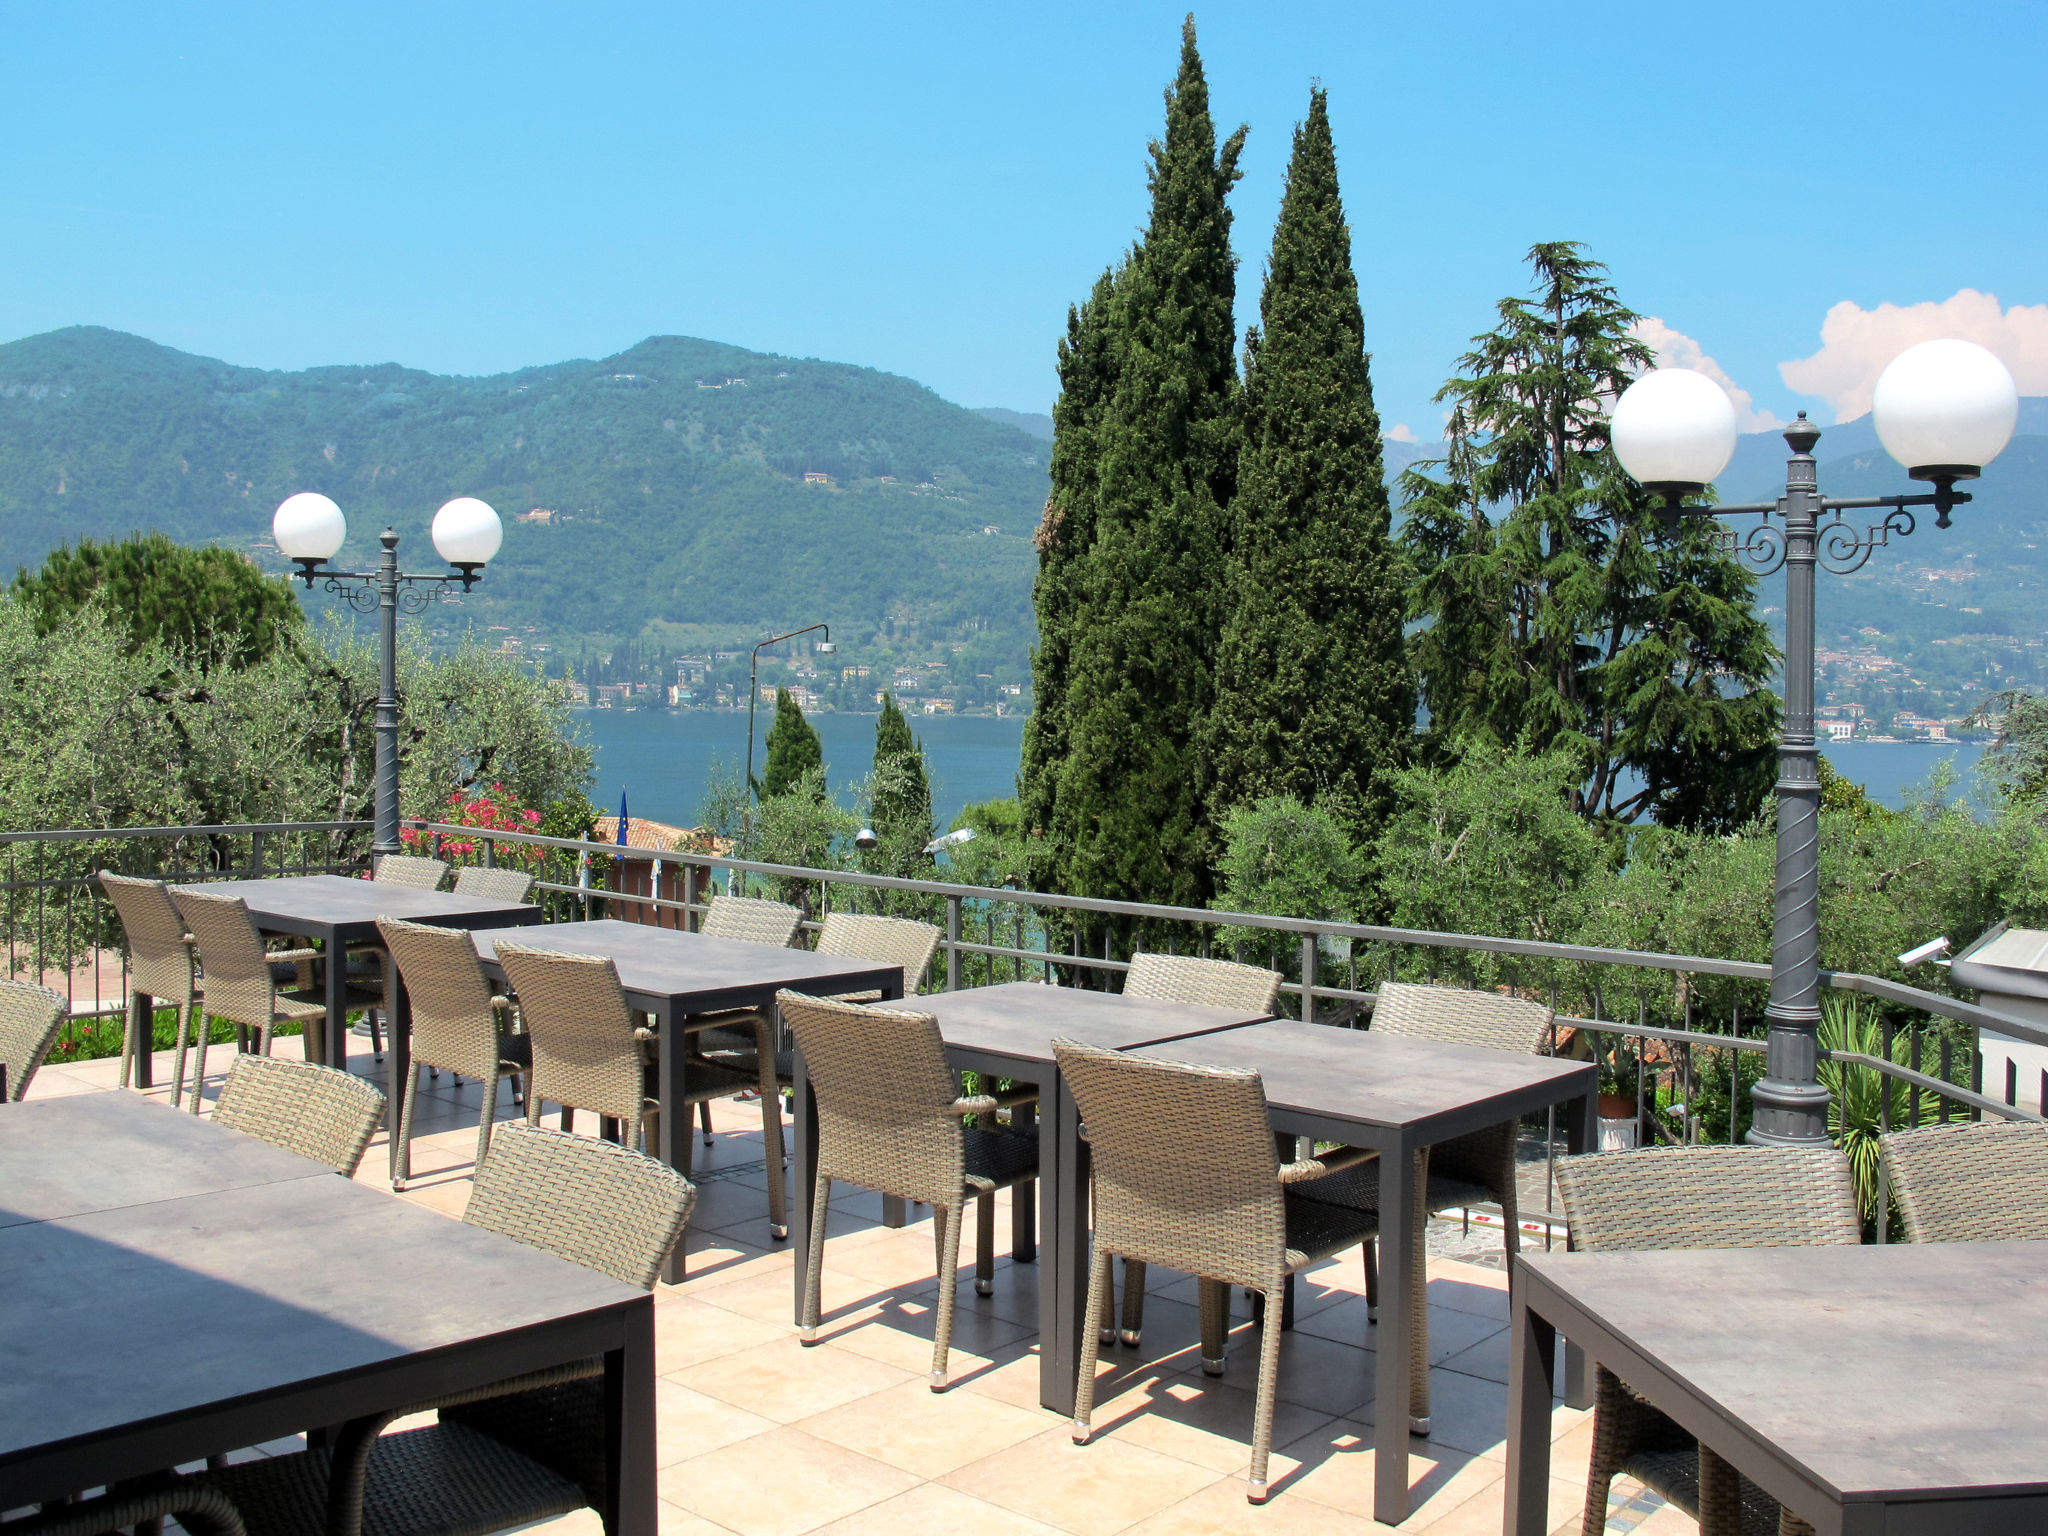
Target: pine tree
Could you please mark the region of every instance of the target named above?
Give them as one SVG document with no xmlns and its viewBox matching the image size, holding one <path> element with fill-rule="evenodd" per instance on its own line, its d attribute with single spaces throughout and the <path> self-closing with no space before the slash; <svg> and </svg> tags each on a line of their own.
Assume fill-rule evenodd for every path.
<svg viewBox="0 0 2048 1536">
<path fill-rule="evenodd" d="M 1373 838 L 1391 803 L 1390 775 L 1404 763 L 1414 732 L 1414 700 L 1402 632 L 1402 585 L 1391 541 L 1379 432 L 1325 94 L 1313 89 L 1307 119 L 1297 130 L 1261 305 L 1262 326 L 1248 335 L 1244 381 L 1244 433 L 1231 518 L 1229 608 L 1220 640 L 1208 741 L 1211 815 L 1219 826 L 1233 810 L 1278 795 L 1326 810 L 1363 843 Z"/>
<path fill-rule="evenodd" d="M 1531 249 L 1538 295 L 1501 301 L 1497 330 L 1480 337 L 1438 397 L 1454 404 L 1450 456 L 1412 471 L 1403 483 L 1411 498 L 1404 539 L 1415 570 L 1409 617 L 1425 622 L 1414 647 L 1434 752 L 1449 757 L 1466 738 L 1575 752 L 1585 771 L 1573 808 L 1601 820 L 1628 820 L 1646 812 L 1665 823 L 1732 829 L 1754 814 L 1768 788 L 1778 700 L 1765 689 L 1778 659 L 1767 629 L 1753 609 L 1753 581 L 1696 519 L 1667 534 L 1609 450 L 1606 411 L 1650 357 L 1604 270 L 1575 243 L 1555 241 Z"/>
<path fill-rule="evenodd" d="M 1197 739 L 1209 712 L 1226 543 L 1223 516 L 1236 474 L 1234 260 L 1225 197 L 1237 177 L 1244 129 L 1218 146 L 1191 16 L 1184 26 L 1180 70 L 1167 95 L 1166 136 L 1151 146 L 1151 213 L 1144 237 L 1115 279 L 1105 338 L 1115 358 L 1092 449 L 1098 488 L 1091 542 L 1079 560 L 1064 671 L 1065 754 L 1046 834 L 1059 887 L 1080 894 L 1202 906 L 1209 897 L 1214 840 L 1203 790 Z"/>
<path fill-rule="evenodd" d="M 918 854 L 934 838 L 928 765 L 923 750 L 891 692 L 885 691 L 877 723 L 870 822 L 886 847 L 900 843 L 910 854 Z"/>
<path fill-rule="evenodd" d="M 762 799 L 770 798 L 787 793 L 798 786 L 808 771 L 823 768 L 822 743 L 786 687 L 777 688 L 775 718 L 765 738 L 766 761 L 760 788 Z"/>
</svg>

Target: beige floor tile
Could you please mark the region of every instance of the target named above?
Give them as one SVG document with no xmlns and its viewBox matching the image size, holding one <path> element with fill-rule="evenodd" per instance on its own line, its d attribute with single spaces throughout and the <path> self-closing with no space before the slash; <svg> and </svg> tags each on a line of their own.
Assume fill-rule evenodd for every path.
<svg viewBox="0 0 2048 1536">
<path fill-rule="evenodd" d="M 792 1336 L 679 1371 L 667 1378 L 783 1424 L 791 1424 L 853 1400 L 914 1380 L 910 1373 L 824 1344 L 806 1349 Z"/>
<path fill-rule="evenodd" d="M 1338 1421 L 1292 1443 L 1274 1457 L 1274 1490 L 1348 1512 L 1368 1513 L 1373 1509 L 1376 1460 L 1373 1425 L 1354 1421 Z M 1411 1494 L 1411 1521 L 1435 1519 L 1456 1508 L 1502 1475 L 1502 1462 L 1411 1438 L 1408 1477 Z"/>
<path fill-rule="evenodd" d="M 659 1474 L 661 1497 L 742 1536 L 797 1536 L 910 1490 L 919 1481 L 914 1476 L 788 1427 L 784 1427 L 668 1467 Z"/>
<path fill-rule="evenodd" d="M 780 1265 L 770 1269 L 756 1269 L 732 1279 L 706 1285 L 692 1292 L 698 1299 L 759 1320 L 794 1327 L 794 1284 L 791 1266 Z M 833 1264 L 829 1247 L 827 1263 L 820 1281 L 821 1329 L 827 1331 L 876 1314 L 897 1295 L 894 1289 L 863 1278 Z"/>
<path fill-rule="evenodd" d="M 939 1484 L 928 1483 L 821 1528 L 817 1536 L 977 1536 L 1058 1536 L 1058 1529 Z"/>
<path fill-rule="evenodd" d="M 957 1379 L 952 1391 L 987 1395 L 1019 1407 L 1035 1409 L 1039 1406 L 1040 1359 L 1037 1349 L 1031 1346 L 1013 1346 L 1001 1352 L 985 1367 Z"/>
<path fill-rule="evenodd" d="M 1147 1447 L 1220 1473 L 1236 1473 L 1248 1466 L 1255 1413 L 1255 1392 L 1246 1386 L 1205 1377 L 1152 1371 L 1133 1379 L 1116 1395 L 1099 1402 L 1090 1420 L 1096 1437 Z M 1292 1403 L 1276 1402 L 1273 1444 L 1285 1445 L 1333 1421 L 1329 1417 Z"/>
<path fill-rule="evenodd" d="M 776 1422 L 737 1405 L 670 1380 L 656 1382 L 657 1464 L 666 1466 L 772 1430 Z"/>
<path fill-rule="evenodd" d="M 658 1506 L 658 1536 L 732 1536 L 728 1528 L 714 1523 L 666 1500 L 660 1500 Z"/>
<path fill-rule="evenodd" d="M 930 1372 L 937 1303 L 927 1300 L 893 1299 L 829 1323 L 819 1331 L 832 1345 L 925 1377 Z M 963 1306 L 955 1311 L 947 1369 L 950 1382 L 957 1387 L 1036 1337 L 1035 1331 L 999 1319 L 977 1316 Z"/>
<path fill-rule="evenodd" d="M 1110 1437 L 1085 1447 L 1073 1445 L 1068 1429 L 1060 1426 L 949 1474 L 943 1480 L 948 1486 L 1083 1536 L 1108 1536 L 1185 1499 L 1217 1479 L 1213 1471 Z"/>
<path fill-rule="evenodd" d="M 1504 1383 L 1440 1368 L 1429 1373 L 1432 1417 L 1432 1443 L 1456 1450 L 1501 1458 L 1505 1455 L 1507 1392 Z"/>
<path fill-rule="evenodd" d="M 667 1375 L 696 1365 L 789 1336 L 790 1324 L 764 1322 L 694 1298 L 685 1292 L 674 1291 L 658 1296 L 655 1317 L 657 1370 Z"/>
<path fill-rule="evenodd" d="M 986 1397 L 959 1392 L 933 1393 L 924 1381 L 912 1381 L 800 1421 L 796 1428 L 929 1480 L 1046 1431 L 1051 1416 Z"/>
<path fill-rule="evenodd" d="M 1276 1494 L 1260 1507 L 1248 1503 L 1242 1477 L 1229 1477 L 1129 1528 L 1124 1536 L 1374 1536 L 1388 1530 L 1363 1515 L 1333 1510 L 1320 1504 Z"/>
<path fill-rule="evenodd" d="M 1504 1524 L 1505 1477 L 1497 1479 L 1454 1508 L 1434 1515 L 1419 1525 L 1412 1518 L 1409 1524 L 1422 1536 L 1499 1536 Z M 1582 1526 L 1584 1487 L 1560 1480 L 1551 1481 L 1546 1528 L 1553 1531 L 1562 1528 L 1577 1536 Z M 1690 1536 L 1697 1536 L 1697 1527 L 1688 1522 Z"/>
</svg>

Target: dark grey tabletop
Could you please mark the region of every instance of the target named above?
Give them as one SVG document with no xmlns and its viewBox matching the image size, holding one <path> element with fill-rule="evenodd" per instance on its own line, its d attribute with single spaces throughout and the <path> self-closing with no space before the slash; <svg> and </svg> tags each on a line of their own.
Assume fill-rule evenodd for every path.
<svg viewBox="0 0 2048 1536">
<path fill-rule="evenodd" d="M 1052 1060 L 1051 1039 L 1060 1036 L 1107 1048 L 1126 1049 L 1180 1036 L 1236 1028 L 1267 1016 L 1262 1013 L 1168 1002 L 1027 982 L 922 995 L 898 1005 L 936 1017 L 948 1046 L 1030 1063 Z"/>
<path fill-rule="evenodd" d="M 538 923 L 542 915 L 538 907 L 347 877 L 323 874 L 181 885 L 175 889 L 241 898 L 262 927 L 278 923 L 298 923 L 310 928 L 343 928 L 373 932 L 376 918 L 386 916 L 411 921 L 461 927 Z"/>
<path fill-rule="evenodd" d="M 492 964 L 496 942 L 505 940 L 529 947 L 608 957 L 614 961 L 623 987 L 637 1002 L 659 1002 L 693 1012 L 757 1005 L 782 988 L 823 994 L 902 987 L 902 966 L 741 941 L 716 939 L 681 930 L 615 920 L 549 924 L 513 934 L 479 932 L 473 937 L 481 959 Z"/>
<path fill-rule="evenodd" d="M 2048 1493 L 2048 1400 L 2034 1365 L 2048 1349 L 2048 1242 L 1523 1254 L 1520 1264 L 1531 1307 L 1572 1332 L 1546 1293 L 1554 1292 L 1618 1342 L 1676 1380 L 1660 1386 L 1580 1328 L 1575 1337 L 1596 1357 L 1673 1412 L 1671 1386 L 1762 1441 L 1845 1503 L 1897 1496 L 1917 1502 L 1975 1489 L 2005 1496 Z M 1698 1432 L 1729 1455 L 1730 1441 Z"/>
<path fill-rule="evenodd" d="M 256 1428 L 265 1400 L 312 1390 L 354 1391 L 381 1366 L 404 1360 L 486 1382 L 519 1370 L 520 1329 L 534 1331 L 648 1301 L 645 1293 L 578 1265 L 402 1201 L 234 1132 L 125 1094 L 106 1094 L 128 1112 L 97 1121 L 72 1100 L 33 1101 L 8 1107 L 0 1119 L 8 1203 L 22 1205 L 12 1138 L 36 1134 L 132 1176 L 131 1203 L 0 1227 L 0 1495 L 0 1505 L 51 1496 L 28 1488 L 49 1458 L 148 1432 L 172 1435 L 199 1414 L 243 1413 Z M 170 1445 L 172 1462 L 293 1431 L 283 1425 L 228 1445 Z M 257 1148 L 272 1157 L 272 1182 L 241 1182 L 259 1176 Z M 457 1348 L 491 1340 L 495 1359 Z M 201 1144 L 216 1148 L 219 1162 L 210 1168 Z"/>
<path fill-rule="evenodd" d="M 1259 1070 L 1270 1106 L 1312 1114 L 1333 1115 L 1367 1124 L 1410 1127 L 1423 1142 L 1447 1119 L 1496 1122 L 1520 1112 L 1515 1104 L 1559 1101 L 1577 1084 L 1590 1093 L 1595 1069 L 1589 1064 L 1285 1020 L 1272 1021 L 1142 1048 L 1137 1054 L 1197 1064 Z"/>
</svg>

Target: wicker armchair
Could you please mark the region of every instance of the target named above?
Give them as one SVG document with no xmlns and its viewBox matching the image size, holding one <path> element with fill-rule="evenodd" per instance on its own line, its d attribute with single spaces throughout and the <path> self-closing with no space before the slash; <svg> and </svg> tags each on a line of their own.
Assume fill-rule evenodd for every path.
<svg viewBox="0 0 2048 1536">
<path fill-rule="evenodd" d="M 398 1129 L 400 1147 L 410 1148 L 419 1069 L 426 1066 L 477 1079 L 482 1087 L 476 1163 L 480 1170 L 489 1151 L 500 1076 L 506 1072 L 524 1075 L 531 1067 L 531 1044 L 526 1036 L 507 1032 L 510 1000 L 493 993 L 469 933 L 380 917 L 378 929 L 407 990 L 412 1005 L 411 1074 L 405 1084 Z M 394 1188 L 403 1188 L 403 1180 L 394 1177 Z"/>
<path fill-rule="evenodd" d="M 191 938 L 166 885 L 159 881 L 126 877 L 102 869 L 96 878 L 116 910 L 125 938 L 131 989 L 178 1006 L 177 1056 L 171 1091 L 174 1108 L 181 1104 L 188 1034 L 199 995 Z M 136 1017 L 132 1008 L 123 1044 L 120 1084 L 130 1086 L 136 1053 L 153 1048 L 153 1020 Z"/>
<path fill-rule="evenodd" d="M 1880 1140 L 1882 1163 L 1901 1212 L 1908 1241 L 1917 1243 L 2048 1239 L 2048 1127 L 2039 1123 L 1988 1119 L 1981 1123 L 1960 1122 L 1886 1134 Z"/>
<path fill-rule="evenodd" d="M 257 1052 L 268 1055 L 273 1027 L 280 1022 L 315 1028 L 326 1018 L 325 1002 L 299 991 L 280 991 L 274 966 L 315 960 L 321 952 L 312 948 L 268 952 L 241 898 L 172 889 L 171 898 L 197 948 L 203 979 L 190 1112 L 199 1113 L 211 1020 L 224 1019 L 236 1024 L 237 1046 L 245 1051 L 255 1030 Z"/>
<path fill-rule="evenodd" d="M 1281 979 L 1279 972 L 1223 960 L 1138 952 L 1133 954 L 1122 988 L 1122 995 L 1194 1005 L 1226 1007 L 1269 1015 L 1276 1010 Z M 1143 1259 L 1125 1257 L 1121 1335 L 1125 1347 L 1140 1346 L 1147 1270 Z M 1118 1337 L 1113 1287 L 1100 1312 L 1101 1343 L 1112 1344 Z"/>
<path fill-rule="evenodd" d="M 291 1152 L 331 1166 L 345 1177 L 352 1177 L 387 1106 L 384 1094 L 366 1081 L 339 1069 L 263 1056 L 238 1056 L 224 1083 L 212 1117 L 215 1123 L 265 1139 Z"/>
<path fill-rule="evenodd" d="M 1163 1265 L 1199 1276 L 1203 1368 L 1221 1375 L 1226 1349 L 1228 1288 L 1242 1285 L 1266 1298 L 1248 1484 L 1250 1502 L 1265 1502 L 1286 1276 L 1372 1236 L 1377 1219 L 1369 1213 L 1300 1199 L 1292 1188 L 1372 1156 L 1356 1148 L 1338 1148 L 1318 1158 L 1278 1164 L 1261 1077 L 1255 1072 L 1182 1064 L 1054 1039 L 1055 1058 L 1087 1128 L 1093 1161 L 1094 1231 L 1088 1315 L 1099 1315 L 1106 1301 L 1114 1256 Z M 1084 1329 L 1073 1430 L 1077 1445 L 1090 1439 L 1098 1348 L 1098 1334 Z"/>
<path fill-rule="evenodd" d="M 429 890 L 439 890 L 451 867 L 447 862 L 438 859 L 413 855 L 387 854 L 377 859 L 373 877 L 376 882 Z"/>
<path fill-rule="evenodd" d="M 1574 1248 L 1594 1251 L 1857 1244 L 1862 1234 L 1847 1160 L 1833 1149 L 1691 1146 L 1604 1153 L 1561 1159 L 1555 1172 Z M 1582 1531 L 1597 1536 L 1605 1530 L 1610 1481 L 1625 1471 L 1698 1519 L 1703 1536 L 1811 1536 L 1811 1527 L 1793 1515 L 1601 1367 L 1597 1370 L 1594 1437 Z"/>
<path fill-rule="evenodd" d="M 247 1462 L 207 1474 L 204 1481 L 234 1498 L 259 1536 L 441 1536 L 499 1530 L 593 1507 L 613 1523 L 608 1507 L 603 1362 L 592 1358 L 351 1422 L 325 1447 Z M 511 1123 L 500 1129 L 488 1161 L 478 1169 L 465 1221 L 647 1288 L 683 1230 L 696 1196 L 690 1182 L 657 1161 L 617 1146 Z M 438 1423 L 387 1435 L 382 1431 L 400 1415 L 438 1409 Z"/>
<path fill-rule="evenodd" d="M 164 1519 L 173 1517 L 188 1536 L 248 1536 L 240 1512 L 224 1493 L 200 1480 L 167 1475 L 122 1485 L 102 1495 L 73 1502 L 44 1504 L 40 1513 L 0 1523 L 0 1531 L 9 1536 L 108 1536 L 125 1530 L 161 1532 Z"/>
<path fill-rule="evenodd" d="M 918 921 L 834 911 L 824 917 L 814 948 L 819 954 L 901 964 L 904 978 L 900 996 L 916 997 L 942 935 L 935 925 Z M 862 1002 L 881 1000 L 879 991 L 839 995 L 841 1001 Z"/>
<path fill-rule="evenodd" d="M 629 1145 L 653 1146 L 657 1135 L 659 1105 L 653 1089 L 649 1049 L 639 1036 L 646 1033 L 628 1004 L 611 958 L 528 948 L 500 940 L 494 951 L 517 1001 L 530 1045 L 531 1068 L 526 1095 L 526 1123 L 537 1125 L 544 1100 L 561 1106 L 563 1131 L 573 1130 L 573 1111 L 581 1109 L 621 1124 Z"/>
<path fill-rule="evenodd" d="M 1011 1100 L 1002 1094 L 962 1097 L 935 1018 L 929 1015 L 861 1006 L 783 991 L 776 1001 L 804 1056 L 818 1113 L 818 1169 L 813 1191 L 801 1338 L 806 1345 L 817 1341 L 825 1230 L 834 1179 L 933 1207 L 939 1294 L 930 1382 L 933 1391 L 945 1391 L 961 1233 L 967 1200 L 977 1205 L 976 1283 L 983 1295 L 993 1288 L 995 1192 L 1036 1178 L 1038 1162 L 1037 1136 L 994 1127 L 965 1128 L 962 1117 L 973 1113 L 987 1122 Z"/>
<path fill-rule="evenodd" d="M 697 929 L 705 937 L 767 944 L 787 948 L 794 939 L 802 917 L 801 910 L 795 906 L 763 899 L 714 893 Z"/>
<path fill-rule="evenodd" d="M 0 1067 L 5 1067 L 0 1085 L 7 1100 L 21 1101 L 69 1012 L 68 1001 L 59 993 L 33 984 L 0 979 Z"/>
<path fill-rule="evenodd" d="M 478 866 L 463 866 L 456 871 L 453 894 L 485 900 L 522 903 L 527 901 L 535 881 L 533 873 L 512 869 Z"/>
</svg>

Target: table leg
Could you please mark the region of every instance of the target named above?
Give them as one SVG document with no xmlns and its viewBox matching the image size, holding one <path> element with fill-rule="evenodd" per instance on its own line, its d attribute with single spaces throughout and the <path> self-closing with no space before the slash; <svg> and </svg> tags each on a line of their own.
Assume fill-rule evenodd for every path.
<svg viewBox="0 0 2048 1536">
<path fill-rule="evenodd" d="M 395 1190 L 401 1181 L 410 1177 L 409 1147 L 399 1133 L 403 1100 L 414 1070 L 410 1054 L 410 1000 L 401 973 L 386 950 L 383 963 L 387 1058 L 389 1063 L 386 1118 L 390 1145 L 391 1176 Z"/>
<path fill-rule="evenodd" d="M 1544 1536 L 1548 1529 L 1550 1439 L 1555 1358 L 1555 1327 L 1528 1308 L 1526 1295 L 1518 1294 L 1512 1303 L 1504 1504 L 1507 1536 Z"/>
<path fill-rule="evenodd" d="M 133 1085 L 139 1090 L 153 1087 L 153 1050 L 155 998 L 148 993 L 134 992 L 130 999 L 129 1021 L 134 1047 Z"/>
<path fill-rule="evenodd" d="M 1424 1240 L 1411 1177 L 1386 1177 L 1385 1169 L 1409 1170 L 1415 1150 L 1405 1137 L 1397 1137 L 1381 1149 L 1380 1210 L 1381 1277 L 1375 1383 L 1375 1483 L 1373 1517 L 1385 1524 L 1400 1524 L 1410 1512 L 1408 1421 L 1411 1389 L 1408 1338 L 1413 1322 L 1410 1303 L 1411 1244 Z"/>
<path fill-rule="evenodd" d="M 1590 1092 L 1566 1106 L 1567 1152 L 1576 1155 L 1594 1150 L 1598 1146 L 1597 1096 Z M 1567 1405 L 1579 1410 L 1592 1408 L 1594 1400 L 1593 1385 L 1583 1348 L 1567 1340 L 1564 1355 L 1564 1398 Z M 1515 1284 L 1512 1271 L 1510 1277 L 1511 1292 Z"/>
<path fill-rule="evenodd" d="M 657 1080 L 658 1128 L 656 1155 L 666 1165 L 679 1170 L 685 1167 L 689 1152 L 688 1139 L 693 1133 L 690 1106 L 686 1100 L 685 1061 L 686 1052 L 681 1017 L 666 1009 L 652 1016 L 659 1036 Z M 686 1237 L 678 1240 L 663 1265 L 661 1280 L 668 1284 L 680 1284 L 686 1277 Z"/>
<path fill-rule="evenodd" d="M 803 1320 L 813 1196 L 818 1164 L 816 1108 L 801 1047 L 792 1040 L 793 1060 L 791 1198 L 789 1206 L 790 1249 L 793 1256 L 793 1321 L 801 1327 Z"/>
<path fill-rule="evenodd" d="M 325 940 L 325 980 L 324 989 L 325 1015 L 321 1026 L 304 1037 L 310 1059 L 345 1070 L 347 1063 L 346 974 L 346 948 L 330 933 Z"/>
<path fill-rule="evenodd" d="M 1041 1137 L 1056 1141 L 1056 1162 L 1050 1178 L 1042 1180 L 1044 1221 L 1039 1279 L 1041 1302 L 1041 1406 L 1066 1418 L 1073 1414 L 1082 1327 L 1092 1325 L 1083 1315 L 1087 1296 L 1087 1271 L 1091 1249 L 1088 1216 L 1088 1151 L 1078 1138 L 1079 1113 L 1065 1081 L 1055 1075 L 1041 1099 Z M 1049 1328 L 1044 1314 L 1048 1299 L 1052 1309 Z"/>
<path fill-rule="evenodd" d="M 1013 1190 L 1012 1207 L 1012 1263 L 1035 1263 L 1037 1255 L 1037 1209 L 1031 1199 L 1018 1199 Z M 1012 1110 L 1012 1129 L 1021 1131 L 1030 1128 L 1039 1118 L 1036 1105 L 1019 1105 Z M 1041 1176 L 1037 1193 L 1042 1200 L 1045 1187 L 1045 1170 L 1049 1165 L 1047 1148 L 1056 1144 L 1046 1137 L 1041 1127 L 1040 1155 Z M 1047 1090 L 1041 1083 L 1039 1096 L 1044 1097 Z"/>
<path fill-rule="evenodd" d="M 635 1306 L 627 1316 L 625 1346 L 605 1356 L 605 1390 L 608 1444 L 606 1536 L 655 1536 L 659 1525 L 656 1479 L 654 1316 L 651 1296 L 646 1306 Z"/>
</svg>

